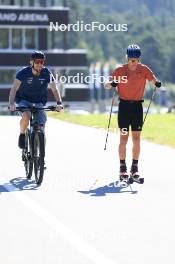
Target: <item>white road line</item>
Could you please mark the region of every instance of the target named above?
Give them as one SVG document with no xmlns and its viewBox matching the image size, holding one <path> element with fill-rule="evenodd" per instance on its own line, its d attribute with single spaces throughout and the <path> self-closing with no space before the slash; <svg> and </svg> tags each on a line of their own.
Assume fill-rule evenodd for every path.
<svg viewBox="0 0 175 264">
<path fill-rule="evenodd" d="M 41 219 L 45 222 L 48 226 L 56 231 L 58 235 L 71 244 L 78 251 L 85 256 L 95 264 L 114 264 L 114 262 L 108 258 L 102 253 L 96 249 L 92 247 L 89 243 L 82 239 L 82 237 L 78 235 L 62 223 L 53 215 L 30 198 L 25 194 L 20 191 L 20 192 L 15 191 L 17 192 L 12 192 L 13 195 L 26 207 L 27 207 Z M 11 189 L 8 185 L 4 187 L 9 191 Z"/>
</svg>

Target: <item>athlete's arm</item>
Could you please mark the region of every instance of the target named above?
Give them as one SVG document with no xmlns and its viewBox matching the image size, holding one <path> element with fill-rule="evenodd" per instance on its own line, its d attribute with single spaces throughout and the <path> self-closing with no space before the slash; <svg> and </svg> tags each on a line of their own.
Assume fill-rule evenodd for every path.
<svg viewBox="0 0 175 264">
<path fill-rule="evenodd" d="M 15 111 L 15 99 L 16 93 L 18 90 L 21 84 L 21 81 L 17 79 L 15 79 L 12 87 L 10 91 L 9 97 L 9 101 L 10 111 Z"/>
<path fill-rule="evenodd" d="M 51 89 L 57 103 L 57 109 L 55 110 L 60 111 L 62 110 L 62 102 L 60 94 L 58 88 L 57 90 L 57 86 L 54 80 L 53 82 L 52 82 L 49 84 L 50 88 Z"/>
<path fill-rule="evenodd" d="M 146 77 L 148 80 L 149 81 L 158 88 L 162 87 L 161 86 L 161 82 L 158 80 L 157 79 L 151 70 L 146 66 L 145 68 L 146 72 Z"/>
</svg>

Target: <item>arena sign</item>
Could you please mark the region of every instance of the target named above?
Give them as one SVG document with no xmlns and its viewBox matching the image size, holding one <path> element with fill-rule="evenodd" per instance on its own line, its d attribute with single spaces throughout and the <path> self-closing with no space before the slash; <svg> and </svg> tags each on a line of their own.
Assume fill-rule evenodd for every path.
<svg viewBox="0 0 175 264">
<path fill-rule="evenodd" d="M 30 26 L 34 26 L 38 27 L 39 26 L 44 27 L 48 27 L 50 22 L 58 22 L 59 24 L 68 23 L 68 8 L 62 8 L 52 9 L 42 8 L 38 9 L 34 8 L 28 8 L 18 10 L 13 8 L 0 8 L 0 27 L 19 26 L 25 26 L 23 25 Z"/>
</svg>

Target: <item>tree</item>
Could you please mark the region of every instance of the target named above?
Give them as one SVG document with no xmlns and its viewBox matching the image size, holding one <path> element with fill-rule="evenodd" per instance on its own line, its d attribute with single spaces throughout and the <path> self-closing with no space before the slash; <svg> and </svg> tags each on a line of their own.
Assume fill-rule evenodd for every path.
<svg viewBox="0 0 175 264">
<path fill-rule="evenodd" d="M 151 33 L 147 33 L 147 34 L 143 36 L 143 38 L 140 43 L 140 45 L 142 48 L 142 59 L 143 63 L 147 65 L 154 71 L 156 75 L 161 76 L 163 69 L 162 67 L 164 58 L 163 57 L 161 52 L 161 48 L 158 41 L 157 40 Z"/>
</svg>

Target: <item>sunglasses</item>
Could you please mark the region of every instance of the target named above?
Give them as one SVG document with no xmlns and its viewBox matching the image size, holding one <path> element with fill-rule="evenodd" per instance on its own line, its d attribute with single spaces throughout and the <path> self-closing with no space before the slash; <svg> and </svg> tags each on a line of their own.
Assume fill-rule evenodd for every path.
<svg viewBox="0 0 175 264">
<path fill-rule="evenodd" d="M 140 60 L 137 58 L 129 58 L 128 61 L 131 62 L 138 62 Z"/>
<path fill-rule="evenodd" d="M 43 65 L 44 64 L 44 60 L 40 59 L 36 59 L 34 62 L 35 64 L 39 64 Z"/>
</svg>

